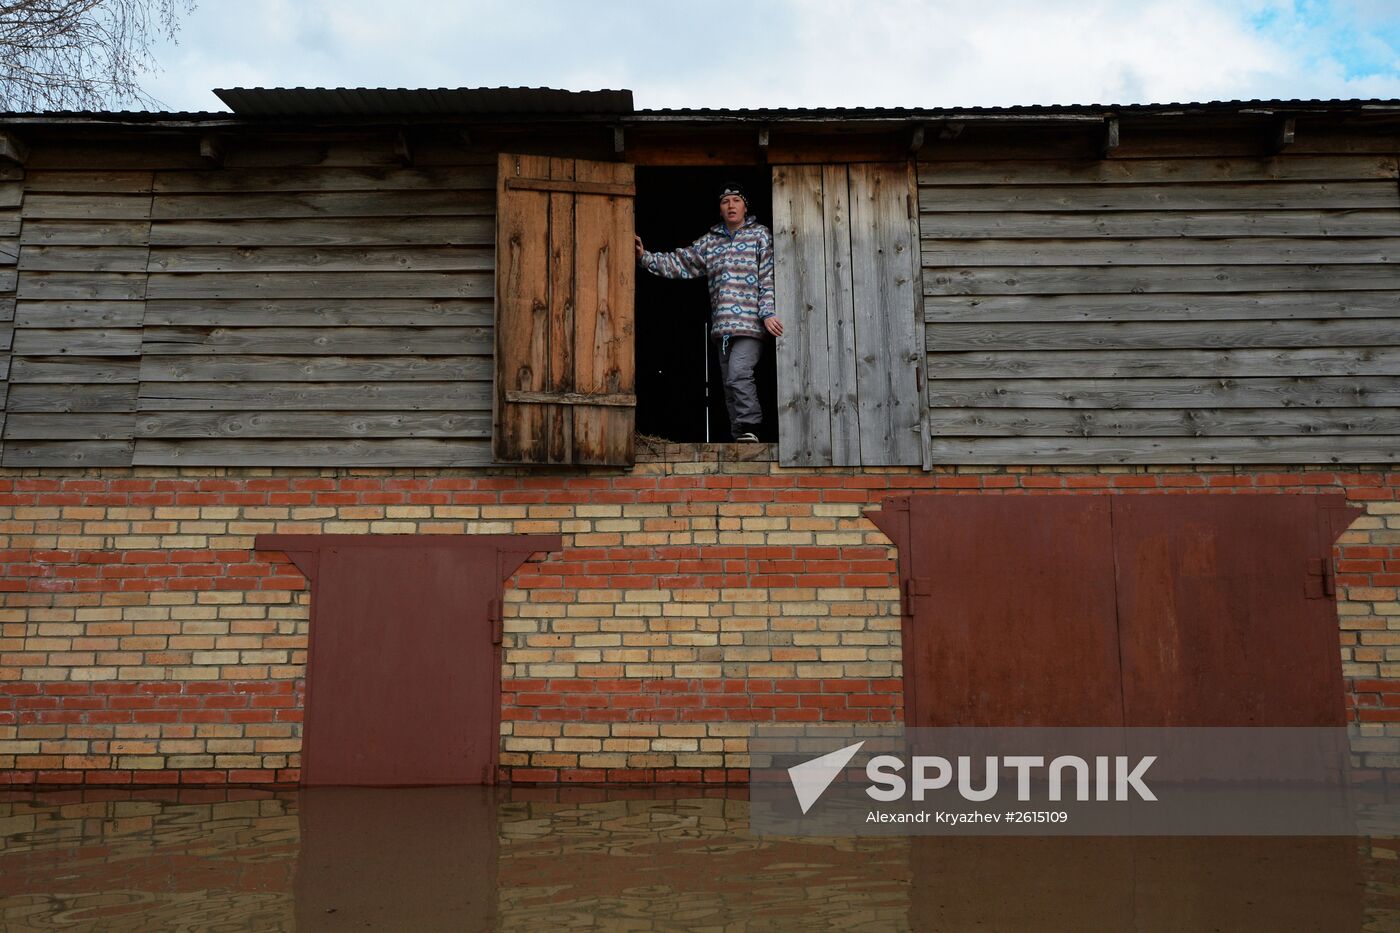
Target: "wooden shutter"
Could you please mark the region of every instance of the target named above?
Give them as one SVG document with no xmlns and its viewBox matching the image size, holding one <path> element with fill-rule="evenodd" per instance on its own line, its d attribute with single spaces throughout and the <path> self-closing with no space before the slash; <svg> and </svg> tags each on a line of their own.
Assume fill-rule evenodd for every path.
<svg viewBox="0 0 1400 933">
<path fill-rule="evenodd" d="M 778 312 L 787 330 L 780 344 L 778 371 L 781 462 L 785 465 L 907 465 L 927 463 L 926 405 L 921 395 L 923 358 L 918 243 L 912 211 L 912 174 L 908 164 L 863 163 L 844 165 L 781 166 L 774 171 L 775 287 Z"/>
<path fill-rule="evenodd" d="M 502 154 L 498 166 L 496 357 L 494 455 L 498 462 L 625 465 L 632 461 L 635 406 L 634 346 L 634 169 L 630 164 Z"/>
</svg>

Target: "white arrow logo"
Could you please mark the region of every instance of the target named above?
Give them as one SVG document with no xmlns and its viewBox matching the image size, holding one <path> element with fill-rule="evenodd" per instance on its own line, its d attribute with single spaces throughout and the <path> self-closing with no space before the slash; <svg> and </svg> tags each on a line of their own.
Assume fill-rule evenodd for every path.
<svg viewBox="0 0 1400 933">
<path fill-rule="evenodd" d="M 862 741 L 791 767 L 788 772 L 799 802 L 803 814 L 807 813 L 837 776 L 846 766 L 854 755 L 864 745 Z"/>
</svg>

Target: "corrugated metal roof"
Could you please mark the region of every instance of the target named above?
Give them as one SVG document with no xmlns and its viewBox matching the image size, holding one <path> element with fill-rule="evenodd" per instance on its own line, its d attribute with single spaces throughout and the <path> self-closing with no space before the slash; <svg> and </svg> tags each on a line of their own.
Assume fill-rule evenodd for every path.
<svg viewBox="0 0 1400 933">
<path fill-rule="evenodd" d="M 516 87 L 411 89 L 403 88 L 248 88 L 214 89 L 214 93 L 239 116 L 348 116 L 496 114 L 626 114 L 633 112 L 633 96 L 630 90 L 571 91 L 558 89 Z"/>
<path fill-rule="evenodd" d="M 39 124 L 72 122 L 135 123 L 211 123 L 236 124 L 270 118 L 357 122 L 367 118 L 392 121 L 396 118 L 416 118 L 416 122 L 433 122 L 434 117 L 596 117 L 612 122 L 649 121 L 723 122 L 732 121 L 799 122 L 830 121 L 924 121 L 976 119 L 1037 122 L 1054 119 L 1091 120 L 1116 115 L 1152 116 L 1304 114 L 1361 115 L 1372 113 L 1392 116 L 1400 111 L 1400 99 L 1277 99 L 1138 104 L 1053 104 L 992 107 L 860 108 L 666 108 L 633 110 L 631 90 L 568 91 L 544 88 L 464 88 L 454 89 L 240 88 L 215 91 L 235 112 L 60 111 L 0 113 L 0 122 Z"/>
<path fill-rule="evenodd" d="M 953 118 L 967 116 L 1058 116 L 1122 114 L 1126 113 L 1167 115 L 1184 112 L 1231 112 L 1302 111 L 1308 110 L 1345 111 L 1376 109 L 1392 110 L 1400 107 L 1399 99 L 1274 99 L 1132 104 L 1045 104 L 998 107 L 841 108 L 663 108 L 637 110 L 635 116 L 718 118 L 728 117 L 788 119 L 858 119 L 925 118 L 931 115 Z"/>
</svg>

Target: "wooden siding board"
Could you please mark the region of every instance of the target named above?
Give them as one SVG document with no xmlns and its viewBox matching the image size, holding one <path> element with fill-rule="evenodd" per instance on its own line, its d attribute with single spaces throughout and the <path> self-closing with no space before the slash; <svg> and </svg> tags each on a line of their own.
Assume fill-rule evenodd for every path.
<svg viewBox="0 0 1400 933">
<path fill-rule="evenodd" d="M 8 402 L 8 411 L 12 413 L 77 412 L 129 413 L 135 411 L 138 385 L 131 383 L 97 385 L 29 384 L 11 386 Z"/>
<path fill-rule="evenodd" d="M 15 318 L 16 326 L 22 328 L 61 329 L 110 328 L 138 328 L 142 327 L 145 311 L 145 303 L 140 301 L 73 300 L 69 301 L 25 300 L 17 303 Z"/>
<path fill-rule="evenodd" d="M 12 383 L 100 385 L 131 382 L 136 382 L 140 363 L 135 357 L 13 357 L 10 378 Z"/>
<path fill-rule="evenodd" d="M 1159 183 L 1289 181 L 1338 181 L 1397 178 L 1397 159 L 1394 155 L 1355 155 L 1280 156 L 1251 159 L 1222 159 L 1216 158 L 1128 159 L 1116 158 L 1084 162 L 1062 160 L 1010 161 L 990 163 L 984 161 L 921 163 L 917 171 L 920 186 L 964 185 L 977 187 L 1021 185 L 1072 184 L 1097 185 Z"/>
<path fill-rule="evenodd" d="M 256 464 L 262 466 L 326 466 L 429 467 L 484 466 L 491 464 L 490 442 L 484 439 L 412 438 L 376 439 L 229 440 L 217 439 L 185 440 L 159 440 L 143 438 L 137 441 L 131 460 L 137 465 L 192 466 L 224 466 Z"/>
<path fill-rule="evenodd" d="M 831 355 L 829 328 L 830 281 L 827 236 L 843 236 L 849 249 L 849 231 L 843 214 L 840 230 L 828 228 L 823 216 L 826 194 L 822 166 L 783 166 L 774 170 L 773 212 L 775 248 L 774 279 L 776 311 L 786 326 L 777 365 L 780 456 L 784 466 L 823 466 L 832 464 L 831 390 L 828 359 Z M 839 174 L 843 190 L 845 185 L 845 167 L 831 166 L 832 175 Z"/>
<path fill-rule="evenodd" d="M 131 170 L 117 171 L 103 170 L 81 171 L 68 170 L 60 171 L 39 169 L 27 171 L 24 180 L 24 187 L 28 195 L 45 194 L 68 196 L 79 194 L 137 194 L 149 196 L 152 190 L 154 173 L 149 170 Z M 38 204 L 48 203 L 41 199 Z"/>
<path fill-rule="evenodd" d="M 1104 238 L 1297 236 L 1302 237 L 1391 237 L 1400 226 L 1400 211 L 1390 207 L 1377 209 L 1256 211 L 1234 210 L 1072 212 L 971 212 L 923 211 L 920 221 L 921 236 L 927 239 L 999 238 L 1028 237 L 1076 239 Z"/>
<path fill-rule="evenodd" d="M 132 439 L 135 416 L 131 411 L 104 413 L 78 412 L 56 412 L 28 413 L 11 411 L 7 418 L 5 432 L 7 441 L 18 440 L 31 441 L 74 440 L 78 441 L 87 440 L 128 442 Z"/>
<path fill-rule="evenodd" d="M 22 213 L 24 219 L 55 220 L 59 219 L 112 221 L 117 220 L 148 220 L 151 215 L 152 197 L 147 193 L 120 194 L 86 193 L 33 193 L 26 197 Z"/>
<path fill-rule="evenodd" d="M 53 247 L 64 246 L 115 247 L 146 245 L 151 224 L 145 220 L 119 221 L 91 220 L 59 220 L 26 219 L 19 234 L 22 247 L 37 246 Z"/>
<path fill-rule="evenodd" d="M 492 327 L 494 322 L 493 304 L 489 298 L 463 299 L 387 298 L 325 300 L 280 298 L 276 299 L 207 299 L 196 301 L 181 299 L 161 299 L 147 302 L 144 317 L 146 326 L 280 327 L 318 327 L 325 328 L 354 327 L 433 328 Z"/>
<path fill-rule="evenodd" d="M 445 437 L 490 439 L 491 417 L 489 411 L 460 412 L 366 411 L 346 410 L 338 411 L 319 410 L 311 411 L 164 412 L 157 414 L 143 413 L 135 421 L 136 438 L 152 437 L 167 440 L 182 438 L 201 439 L 269 438 L 290 439 Z"/>
<path fill-rule="evenodd" d="M 1155 323 L 1172 321 L 1305 320 L 1326 320 L 1350 318 L 1384 318 L 1400 316 L 1400 294 L 1393 290 L 1341 292 L 1277 292 L 1210 294 L 1092 295 L 941 296 L 924 298 L 924 319 L 928 324 L 965 323 L 1055 322 L 1068 325 L 1106 321 Z"/>
<path fill-rule="evenodd" d="M 151 217 L 156 220 L 211 219 L 256 219 L 330 216 L 343 218 L 360 217 L 410 217 L 442 215 L 492 214 L 494 206 L 490 190 L 431 191 L 411 190 L 379 190 L 344 192 L 300 192 L 285 194 L 256 193 L 157 195 L 153 201 L 148 198 Z"/>
<path fill-rule="evenodd" d="M 472 273 L 450 272 L 377 272 L 349 274 L 331 272 L 217 273 L 151 273 L 144 294 L 153 299 L 178 298 L 209 298 L 213 299 L 270 297 L 298 299 L 311 298 L 380 298 L 421 297 L 426 299 L 488 297 L 493 294 L 490 270 Z M 92 297 L 66 294 L 60 297 Z"/>
<path fill-rule="evenodd" d="M 21 299 L 52 300 L 142 300 L 146 293 L 146 276 L 144 272 L 46 272 L 30 271 L 23 274 L 15 294 Z M 0 289 L 6 285 L 5 275 L 0 272 Z M 8 288 L 16 289 L 12 277 Z"/>
<path fill-rule="evenodd" d="M 985 188 L 924 186 L 919 189 L 919 209 L 930 211 L 1063 211 L 1196 210 L 1256 210 L 1394 208 L 1396 195 L 1394 182 L 1385 180 L 1331 182 L 1241 182 L 1218 184 L 1183 184 L 991 186 Z"/>
<path fill-rule="evenodd" d="M 1154 464 L 1341 464 L 1368 462 L 1393 463 L 1400 459 L 1400 436 L 1254 437 L 1144 438 L 1095 437 L 1055 440 L 1039 437 L 1031 439 L 1014 437 L 985 438 L 935 437 L 931 441 L 935 462 L 977 465 L 1012 464 L 1093 465 L 1115 463 Z"/>
<path fill-rule="evenodd" d="M 154 179 L 154 190 L 160 194 L 195 194 L 217 192 L 241 194 L 257 192 L 367 191 L 444 189 L 453 190 L 492 190 L 495 183 L 494 167 L 486 161 L 480 164 L 426 169 L 418 168 L 362 167 L 328 167 L 261 169 L 222 169 L 186 172 L 162 172 Z"/>
<path fill-rule="evenodd" d="M 189 247 L 157 247 L 150 250 L 149 269 L 155 273 L 252 272 L 263 274 L 277 272 L 351 272 L 357 275 L 369 272 L 419 272 L 426 271 L 491 272 L 493 268 L 493 251 L 490 246 L 472 248 L 459 246 L 304 247 L 259 246 L 254 247 L 193 246 Z"/>
<path fill-rule="evenodd" d="M 1400 405 L 1400 381 L 1390 377 L 1281 377 L 1169 378 L 1151 377 L 1089 378 L 944 379 L 931 386 L 929 397 L 934 408 L 972 408 L 982 410 L 1002 408 L 1091 409 L 1154 408 L 1338 408 Z"/>
<path fill-rule="evenodd" d="M 438 382 L 458 380 L 490 380 L 493 366 L 491 357 L 450 356 L 366 357 L 273 355 L 241 355 L 237 356 L 144 356 L 139 362 L 140 382 L 309 382 Z"/>
<path fill-rule="evenodd" d="M 1340 265 L 1277 265 L 1251 266 L 1214 265 L 1013 267 L 925 267 L 924 286 L 926 295 L 1079 294 L 1139 294 L 1161 292 L 1200 292 L 1204 293 L 1278 291 L 1383 290 L 1394 288 L 1396 271 L 1372 264 Z"/>
<path fill-rule="evenodd" d="M 274 220 L 208 220 L 156 221 L 151 228 L 151 245 L 163 247 L 349 247 L 386 245 L 461 246 L 495 246 L 495 217 L 489 213 L 475 216 L 362 217 L 349 224 L 342 218 L 281 218 Z M 69 224 L 53 230 L 49 235 L 55 242 L 74 240 L 82 234 Z"/>
<path fill-rule="evenodd" d="M 68 355 L 82 357 L 108 356 L 135 357 L 141 352 L 142 333 L 139 328 L 122 328 L 50 329 L 26 328 L 18 331 L 13 352 L 17 355 L 35 357 Z"/>
<path fill-rule="evenodd" d="M 1190 320 L 1162 322 L 1137 322 L 1041 323 L 929 324 L 926 329 L 926 350 L 948 352 L 975 350 L 1102 350 L 1237 349 L 1275 347 L 1367 347 L 1400 345 L 1400 325 L 1393 317 L 1308 320 L 1265 320 L 1231 321 Z"/>
<path fill-rule="evenodd" d="M 86 439 L 73 441 L 32 441 L 6 440 L 0 460 L 0 466 L 8 468 L 39 467 L 123 467 L 132 465 L 133 442 L 129 440 L 102 441 Z"/>
<path fill-rule="evenodd" d="M 298 328 L 289 327 L 186 327 L 146 326 L 140 346 L 141 354 L 152 356 L 183 355 L 207 356 L 263 354 L 361 356 L 458 356 L 492 352 L 492 329 L 487 327 L 385 327 L 365 328 L 338 326 Z"/>
<path fill-rule="evenodd" d="M 986 378 L 1126 378 L 1130 377 L 1217 378 L 1328 376 L 1400 376 L 1400 348 L 1319 348 L 1313 349 L 1164 350 L 981 352 L 933 353 L 928 358 L 930 379 Z"/>
<path fill-rule="evenodd" d="M 1142 239 L 1102 239 L 1090 241 L 1038 238 L 930 240 L 923 243 L 922 260 L 925 266 L 1056 266 L 1218 264 L 1226 257 L 1233 264 L 1323 263 L 1328 264 L 1388 264 L 1400 262 L 1400 237 L 1308 238 L 1304 237 L 1224 237 L 1207 241 L 1169 237 Z"/>
<path fill-rule="evenodd" d="M 170 411 L 271 410 L 311 411 L 378 410 L 456 410 L 491 411 L 491 385 L 489 381 L 411 382 L 351 382 L 322 384 L 301 382 L 182 382 L 145 382 L 141 385 L 140 408 L 142 412 Z"/>
<path fill-rule="evenodd" d="M 1036 408 L 938 408 L 930 414 L 930 427 L 944 437 L 1193 437 L 1365 435 L 1400 436 L 1400 408 L 1367 408 L 1251 409 L 1162 408 L 1066 409 L 1052 411 Z"/>
</svg>

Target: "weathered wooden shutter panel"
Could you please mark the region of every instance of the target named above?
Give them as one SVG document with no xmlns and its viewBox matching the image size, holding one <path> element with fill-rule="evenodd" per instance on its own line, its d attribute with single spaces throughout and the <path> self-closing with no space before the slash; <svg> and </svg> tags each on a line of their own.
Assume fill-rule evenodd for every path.
<svg viewBox="0 0 1400 933">
<path fill-rule="evenodd" d="M 626 464 L 632 461 L 635 414 L 633 199 L 635 191 L 632 165 L 503 153 L 499 160 L 498 181 L 495 459 L 504 462 L 539 463 Z"/>
<path fill-rule="evenodd" d="M 923 355 L 917 322 L 919 270 L 910 211 L 911 175 L 906 163 L 779 167 L 774 174 L 775 284 L 779 313 L 788 328 L 779 362 L 780 459 L 784 465 L 911 465 L 925 462 L 924 408 L 918 371 Z"/>
</svg>

